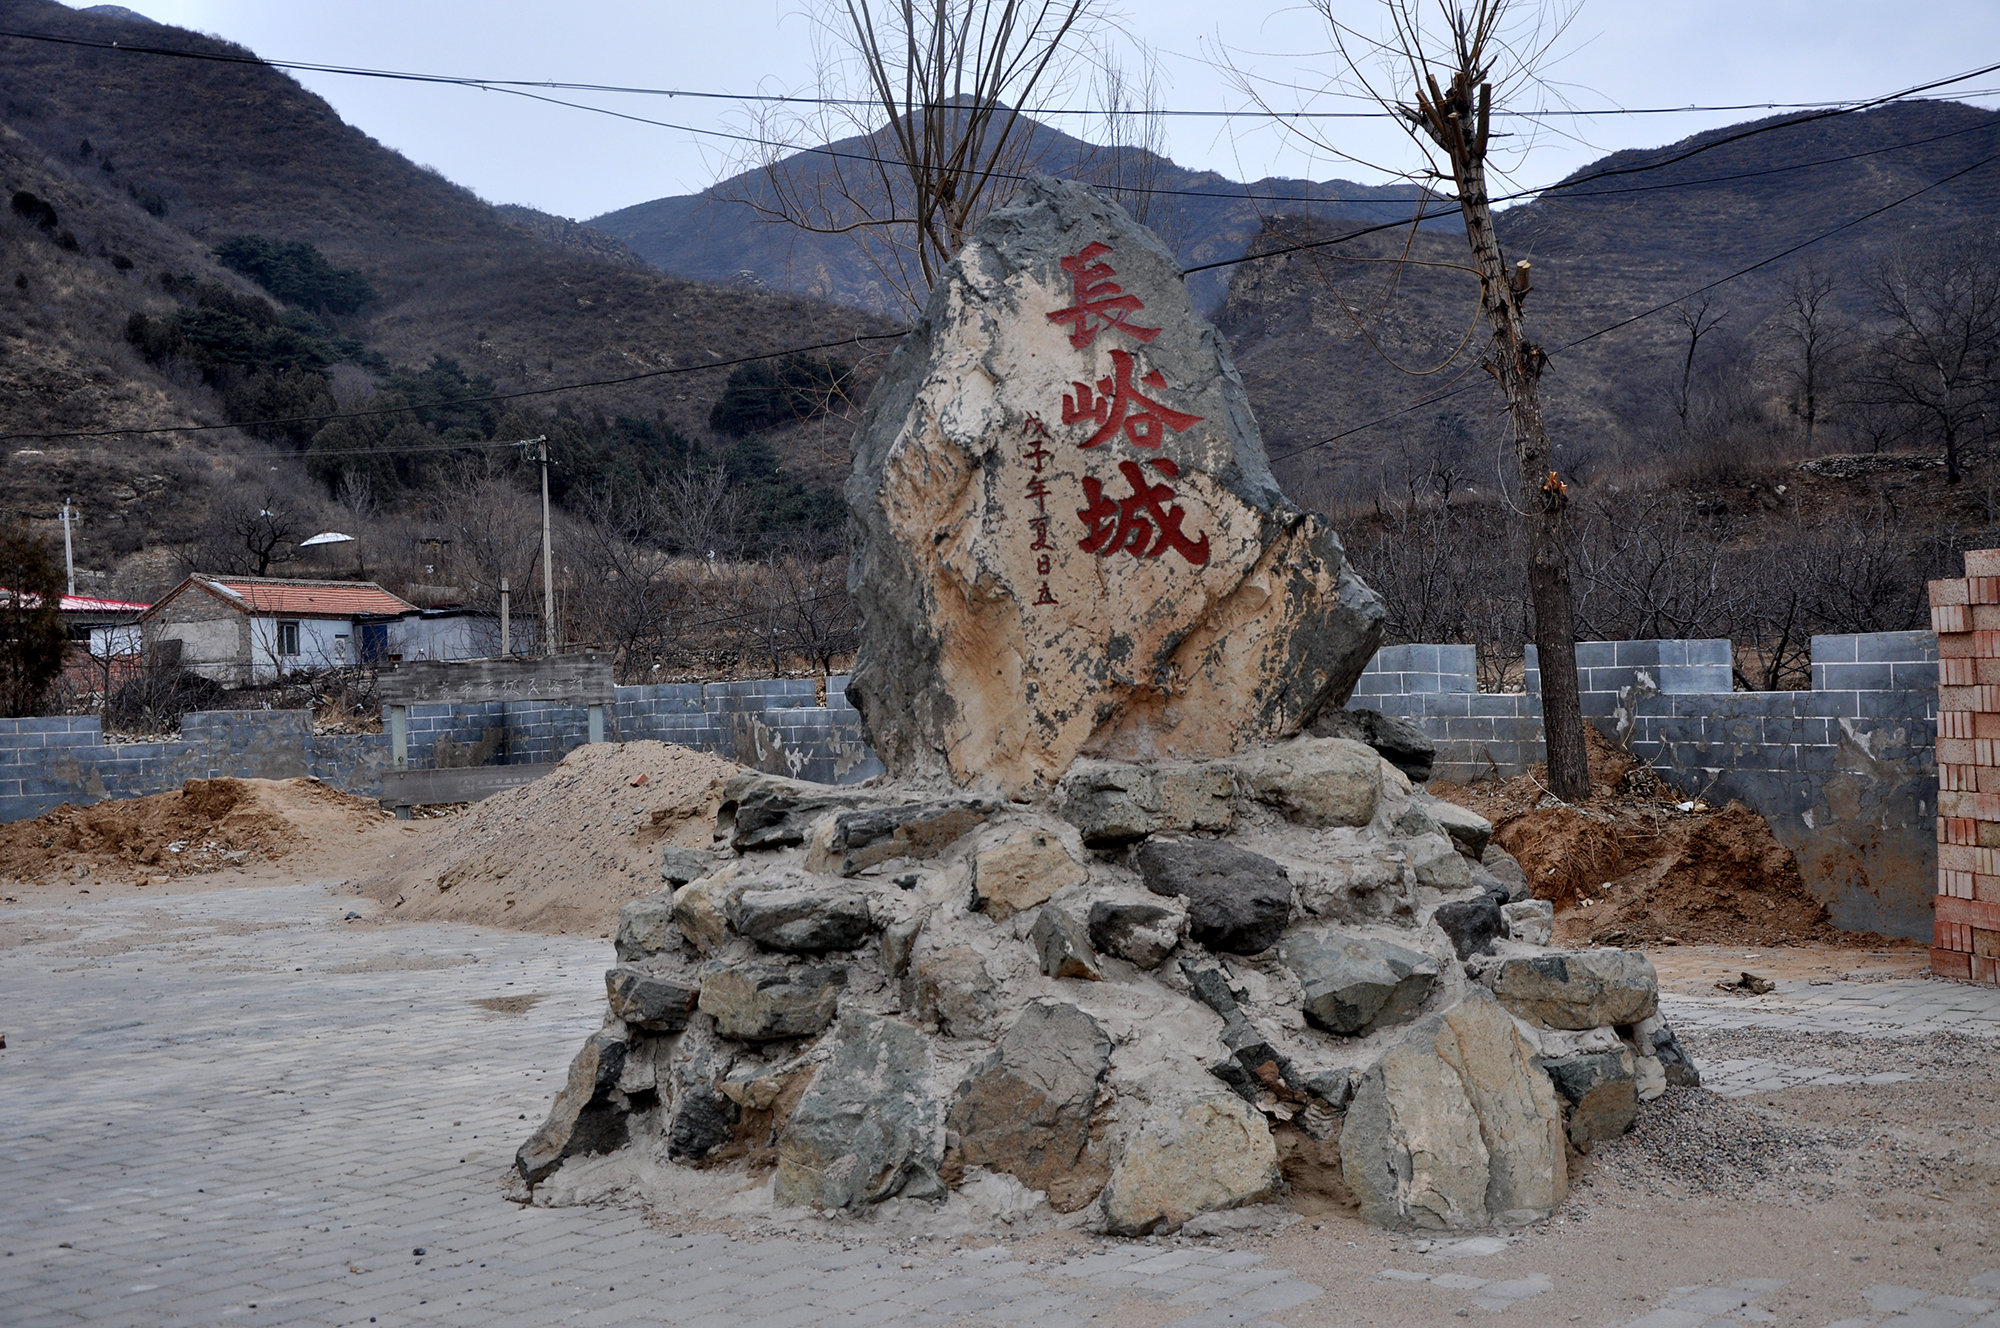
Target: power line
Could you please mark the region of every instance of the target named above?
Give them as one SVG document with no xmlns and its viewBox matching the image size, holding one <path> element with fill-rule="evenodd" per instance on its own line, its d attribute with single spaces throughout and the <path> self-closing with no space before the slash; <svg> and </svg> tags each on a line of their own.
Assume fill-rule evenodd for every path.
<svg viewBox="0 0 2000 1328">
<path fill-rule="evenodd" d="M 92 49 L 314 73 L 491 90 L 527 89 L 631 95 L 769 105 L 796 105 L 871 109 L 882 104 L 874 99 L 729 92 L 556 80 L 529 80 L 427 73 L 172 48 L 40 33 L 0 30 L 0 37 Z M 1262 107 L 1243 110 L 1143 107 L 1109 109 L 1045 107 L 1019 108 L 1021 114 L 1032 116 L 1100 117 L 1113 114 L 1149 118 L 1259 119 L 1294 120 L 1397 119 L 1392 111 L 1277 111 Z M 1774 102 L 1640 107 L 1551 108 L 1494 111 L 1494 117 L 1538 119 L 1827 109 L 1862 104 L 1849 100 L 1785 103 Z M 918 103 L 913 110 L 954 110 L 954 103 Z M 1977 73 L 1945 81 L 1963 82 Z"/>
<path fill-rule="evenodd" d="M 97 49 L 237 65 L 309 70 L 399 81 L 424 82 L 492 91 L 650 126 L 804 155 L 879 165 L 879 157 L 840 151 L 829 145 L 800 146 L 752 135 L 675 123 L 541 94 L 529 89 L 585 87 L 589 85 L 482 79 L 269 60 L 254 56 L 191 51 L 0 30 L 0 36 Z M 1660 169 L 1699 154 L 1755 135 L 1875 108 L 2000 71 L 2000 61 L 1971 71 L 1917 84 L 1894 93 L 1858 101 L 1821 104 L 1830 107 L 1792 119 L 1763 124 L 1694 147 L 1675 156 L 1633 166 L 1607 169 L 1537 189 L 1494 197 L 1493 202 L 1511 201 L 1578 186 L 1593 180 Z M 1397 199 L 1258 194 L 1247 185 L 1235 191 L 1197 190 L 1117 186 L 1117 192 L 1137 195 L 1279 202 L 1386 204 Z M 1027 178 L 1021 174 L 995 171 L 992 178 L 1018 182 Z M 668 96 L 696 96 L 672 90 L 624 89 Z M 1251 118 L 1278 113 L 1260 112 L 1224 113 Z"/>
<path fill-rule="evenodd" d="M 1998 152 L 1917 189 L 1889 203 L 1841 223 L 1759 261 L 1653 307 L 1568 342 L 1554 352 L 1558 355 L 1663 311 L 1695 295 L 1702 294 L 1780 260 L 1843 231 L 1863 223 L 1965 175 L 2000 160 Z M 1468 384 L 1429 397 L 1317 441 L 1299 446 L 1269 459 L 1274 463 L 1338 442 L 1469 391 L 1478 384 Z"/>
</svg>

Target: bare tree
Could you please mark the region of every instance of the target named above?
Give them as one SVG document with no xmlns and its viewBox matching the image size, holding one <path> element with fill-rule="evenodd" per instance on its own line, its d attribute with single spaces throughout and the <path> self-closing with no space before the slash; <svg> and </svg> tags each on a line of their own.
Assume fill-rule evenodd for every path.
<svg viewBox="0 0 2000 1328">
<path fill-rule="evenodd" d="M 1788 273 L 1783 283 L 1781 305 L 1773 324 L 1783 351 L 1777 370 L 1789 393 L 1791 408 L 1802 424 L 1807 450 L 1813 449 L 1823 401 L 1838 366 L 1844 361 L 1853 339 L 1853 326 L 1835 309 L 1834 297 L 1838 285 L 1831 273 L 1808 261 Z"/>
<path fill-rule="evenodd" d="M 733 555 L 740 538 L 743 517 L 740 496 L 731 487 L 722 467 L 683 467 L 667 477 L 657 490 L 663 547 L 677 553 L 711 562 Z"/>
<path fill-rule="evenodd" d="M 1449 186 L 1456 196 L 1479 281 L 1481 314 L 1489 329 L 1479 364 L 1495 380 L 1505 399 L 1512 428 L 1520 509 L 1526 529 L 1528 580 L 1539 657 L 1550 790 L 1567 801 L 1587 798 L 1590 788 L 1574 651 L 1575 635 L 1569 559 L 1563 529 L 1569 489 L 1560 476 L 1542 411 L 1539 383 L 1548 356 L 1528 330 L 1522 307 L 1533 286 L 1528 263 L 1508 265 L 1496 235 L 1487 180 L 1492 110 L 1537 81 L 1537 69 L 1574 11 L 1522 0 L 1442 0 L 1434 22 L 1425 0 L 1384 0 L 1388 31 L 1382 39 L 1362 33 L 1337 16 L 1335 0 L 1314 0 L 1346 66 L 1363 91 L 1396 114 L 1428 161 L 1427 182 Z"/>
<path fill-rule="evenodd" d="M 664 658 L 694 596 L 687 577 L 658 546 L 665 524 L 658 490 L 605 489 L 587 494 L 576 505 L 580 521 L 566 559 L 577 587 L 587 593 L 571 595 L 567 619 L 569 636 L 614 651 L 618 673 L 628 681 L 643 681 Z"/>
<path fill-rule="evenodd" d="M 233 484 L 213 497 L 208 518 L 197 542 L 180 556 L 189 569 L 265 577 L 274 565 L 292 562 L 298 557 L 298 542 L 309 534 L 308 515 L 270 485 L 254 490 Z"/>
<path fill-rule="evenodd" d="M 850 235 L 887 286 L 914 308 L 921 308 L 931 286 L 980 218 L 1000 203 L 1034 159 L 1033 124 L 1022 112 L 1035 98 L 1056 94 L 1073 74 L 1076 55 L 1099 29 L 1101 0 L 818 0 L 813 9 L 820 45 L 820 93 L 827 101 L 827 115 L 791 127 L 765 122 L 763 138 L 775 142 L 807 136 L 828 143 L 859 135 L 839 151 L 768 148 L 763 173 L 767 194 L 746 200 L 769 217 L 813 232 Z"/>
<path fill-rule="evenodd" d="M 1681 368 L 1675 411 L 1684 437 L 1689 431 L 1690 387 L 1700 340 L 1718 328 L 1728 315 L 1728 310 L 1712 311 L 1710 299 L 1704 295 L 1697 300 L 1683 300 L 1674 305 L 1671 312 L 1686 337 L 1686 346 Z"/>
<path fill-rule="evenodd" d="M 1915 424 L 1920 438 L 1943 449 L 1948 483 L 1957 483 L 1963 474 L 1963 454 L 1968 445 L 1984 441 L 2000 389 L 2000 262 L 1992 256 L 1997 237 L 1992 230 L 1967 228 L 1910 247 L 1885 259 L 1870 276 L 1870 290 L 1889 331 L 1872 347 L 1857 377 L 1857 394 L 1864 403 L 1903 411 Z"/>
</svg>

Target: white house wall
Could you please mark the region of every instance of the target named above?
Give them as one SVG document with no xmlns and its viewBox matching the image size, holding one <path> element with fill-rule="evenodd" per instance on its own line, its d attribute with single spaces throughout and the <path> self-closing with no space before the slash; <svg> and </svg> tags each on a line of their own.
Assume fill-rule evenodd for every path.
<svg viewBox="0 0 2000 1328">
<path fill-rule="evenodd" d="M 272 681 L 282 672 L 342 667 L 354 662 L 354 627 L 351 619 L 258 617 L 251 618 L 251 681 L 255 683 Z M 278 652 L 279 622 L 297 622 L 299 626 L 299 653 L 294 656 L 281 656 Z"/>
</svg>

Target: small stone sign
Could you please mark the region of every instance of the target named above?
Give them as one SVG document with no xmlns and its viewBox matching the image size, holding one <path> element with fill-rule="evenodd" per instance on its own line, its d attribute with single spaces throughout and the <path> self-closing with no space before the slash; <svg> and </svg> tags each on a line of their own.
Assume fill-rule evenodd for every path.
<svg viewBox="0 0 2000 1328">
<path fill-rule="evenodd" d="M 945 773 L 954 781 L 1018 793 L 1051 786 L 1080 754 L 1134 761 L 1219 756 L 1299 731 L 1323 706 L 1342 704 L 1377 645 L 1383 610 L 1376 595 L 1354 576 L 1330 527 L 1286 501 L 1272 476 L 1244 389 L 1217 330 L 1195 315 L 1174 256 L 1115 205 L 1084 185 L 1036 178 L 1015 206 L 992 213 L 935 287 L 924 316 L 875 390 L 857 435 L 848 498 L 864 537 L 850 580 L 861 619 L 861 650 L 847 693 L 863 714 L 877 752 L 893 775 Z"/>
</svg>

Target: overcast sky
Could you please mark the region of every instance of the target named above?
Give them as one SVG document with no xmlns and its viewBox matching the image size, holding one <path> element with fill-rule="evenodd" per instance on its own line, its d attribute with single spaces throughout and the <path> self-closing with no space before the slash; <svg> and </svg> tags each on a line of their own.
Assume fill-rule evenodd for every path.
<svg viewBox="0 0 2000 1328">
<path fill-rule="evenodd" d="M 812 91 L 812 40 L 798 0 L 599 0 L 583 5 L 484 0 L 130 0 L 129 7 L 159 21 L 218 34 L 270 58 L 477 77 L 603 83 L 711 92 Z M 2000 61 L 2000 5 L 1991 0 L 1938 0 L 1907 6 L 1852 0 L 1587 0 L 1559 48 L 1567 53 L 1550 75 L 1572 108 L 1646 107 L 1839 100 L 1872 97 Z M 578 219 L 668 194 L 697 191 L 743 165 L 743 145 L 496 93 L 321 74 L 298 75 L 358 128 L 495 202 L 519 202 Z M 1226 47 L 1283 108 L 1355 109 L 1355 102 L 1289 91 L 1287 84 L 1319 89 L 1335 66 L 1317 13 L 1279 0 L 1218 5 L 1211 0 L 1128 0 L 1122 26 L 1157 52 L 1164 81 L 1158 101 L 1173 108 L 1245 110 L 1246 98 L 1216 65 Z M 1250 118 L 1166 120 L 1166 150 L 1179 162 L 1241 179 L 1277 175 L 1381 181 L 1384 175 L 1338 160 Z M 1536 138 L 1516 173 L 1520 185 L 1544 185 L 1610 150 L 1672 142 L 1701 129 L 1758 117 L 1756 112 L 1565 118 Z M 748 122 L 730 103 L 644 96 L 555 94 L 699 130 L 743 131 Z M 1406 141 L 1377 121 L 1334 121 L 1323 131 L 1348 154 L 1403 169 L 1417 160 Z M 2000 106 L 2000 75 L 1940 94 Z M 1375 30 L 1381 0 L 1335 0 L 1355 25 Z"/>
</svg>

